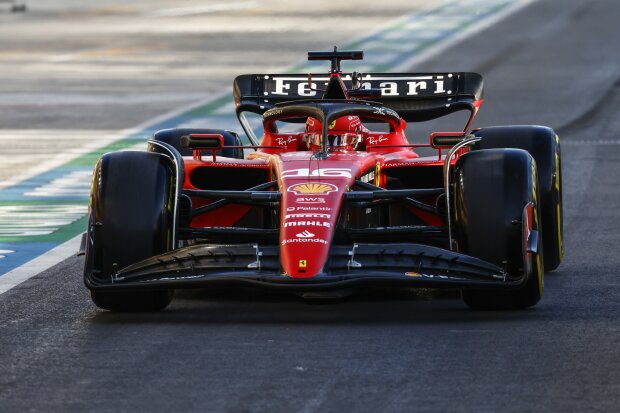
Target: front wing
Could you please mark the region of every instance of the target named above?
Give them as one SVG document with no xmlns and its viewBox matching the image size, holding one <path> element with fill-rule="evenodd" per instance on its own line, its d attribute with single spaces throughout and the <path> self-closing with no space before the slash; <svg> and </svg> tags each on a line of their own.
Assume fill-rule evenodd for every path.
<svg viewBox="0 0 620 413">
<path fill-rule="evenodd" d="M 196 245 L 185 247 L 140 261 L 109 275 L 90 273 L 85 274 L 85 284 L 91 290 L 119 290 L 178 288 L 197 288 L 213 286 L 242 286 L 273 289 L 297 293 L 320 291 L 344 290 L 360 287 L 458 287 L 493 288 L 521 288 L 527 280 L 526 272 L 517 277 L 510 276 L 500 267 L 476 258 L 444 249 L 423 244 L 402 243 L 333 245 L 323 273 L 307 278 L 293 278 L 281 272 L 278 245 L 261 246 L 257 244 L 210 245 Z"/>
</svg>

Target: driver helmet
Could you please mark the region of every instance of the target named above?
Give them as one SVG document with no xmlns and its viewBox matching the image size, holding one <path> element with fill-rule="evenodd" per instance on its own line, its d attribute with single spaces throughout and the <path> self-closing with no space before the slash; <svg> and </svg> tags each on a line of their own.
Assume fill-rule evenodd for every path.
<svg viewBox="0 0 620 413">
<path fill-rule="evenodd" d="M 350 115 L 341 117 L 331 122 L 328 127 L 327 144 L 328 149 L 334 150 L 338 149 L 345 150 L 356 150 L 363 137 L 362 133 L 368 130 L 363 126 L 359 117 Z M 306 137 L 309 150 L 320 150 L 322 140 L 322 126 L 321 122 L 314 118 L 308 117 L 306 124 Z"/>
</svg>

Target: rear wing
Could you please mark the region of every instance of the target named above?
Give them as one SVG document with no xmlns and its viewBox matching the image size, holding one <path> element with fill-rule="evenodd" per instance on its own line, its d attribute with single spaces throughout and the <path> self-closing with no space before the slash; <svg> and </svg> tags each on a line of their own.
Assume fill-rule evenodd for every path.
<svg viewBox="0 0 620 413">
<path fill-rule="evenodd" d="M 360 74 L 342 73 L 341 77 L 347 90 L 352 90 L 352 76 L 357 75 L 357 84 L 360 89 L 381 89 L 381 96 L 372 98 L 372 100 L 394 110 L 404 119 L 409 122 L 421 122 L 437 118 L 461 110 L 469 110 L 474 113 L 474 108 L 483 97 L 483 82 L 481 74 L 470 72 L 447 72 L 443 73 L 378 73 Z M 316 100 L 321 99 L 330 79 L 330 74 L 324 73 L 307 75 L 297 74 L 255 74 L 241 75 L 235 78 L 233 91 L 238 116 L 245 111 L 262 114 L 279 103 L 300 100 Z"/>
</svg>

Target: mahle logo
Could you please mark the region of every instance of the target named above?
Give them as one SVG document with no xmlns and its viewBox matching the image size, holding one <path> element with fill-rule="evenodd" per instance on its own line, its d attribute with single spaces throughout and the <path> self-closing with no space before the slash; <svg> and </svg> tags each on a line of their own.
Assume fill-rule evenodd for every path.
<svg viewBox="0 0 620 413">
<path fill-rule="evenodd" d="M 335 185 L 327 183 L 304 183 L 302 184 L 296 184 L 289 187 L 287 191 L 292 192 L 296 195 L 302 195 L 315 194 L 326 195 L 337 190 L 338 189 Z"/>
</svg>

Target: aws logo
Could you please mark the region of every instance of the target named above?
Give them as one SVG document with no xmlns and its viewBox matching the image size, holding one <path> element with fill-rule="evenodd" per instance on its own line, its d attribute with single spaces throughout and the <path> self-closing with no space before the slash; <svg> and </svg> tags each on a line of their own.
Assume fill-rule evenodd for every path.
<svg viewBox="0 0 620 413">
<path fill-rule="evenodd" d="M 298 203 L 307 204 L 322 204 L 326 203 L 325 198 L 317 196 L 313 196 L 315 197 L 299 197 L 294 200 Z"/>
<path fill-rule="evenodd" d="M 326 195 L 339 189 L 335 185 L 327 183 L 312 183 L 307 183 L 291 185 L 288 189 L 289 192 L 292 192 L 296 195 Z"/>
</svg>

